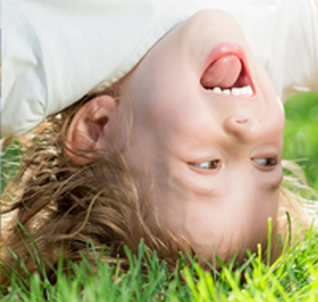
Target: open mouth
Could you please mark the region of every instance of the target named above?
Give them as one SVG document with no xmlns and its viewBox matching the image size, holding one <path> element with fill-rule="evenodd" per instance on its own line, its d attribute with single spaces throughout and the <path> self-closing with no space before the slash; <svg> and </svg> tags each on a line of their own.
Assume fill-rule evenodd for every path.
<svg viewBox="0 0 318 302">
<path fill-rule="evenodd" d="M 243 49 L 239 45 L 231 43 L 224 43 L 216 48 L 212 53 L 212 59 L 201 77 L 200 82 L 204 88 L 213 92 L 214 93 L 222 95 L 243 96 L 251 97 L 255 95 L 253 82 L 250 77 L 245 58 Z"/>
</svg>

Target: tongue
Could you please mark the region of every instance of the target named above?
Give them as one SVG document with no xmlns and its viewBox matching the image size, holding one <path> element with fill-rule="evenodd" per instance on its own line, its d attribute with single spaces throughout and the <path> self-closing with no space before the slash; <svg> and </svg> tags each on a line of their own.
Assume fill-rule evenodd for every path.
<svg viewBox="0 0 318 302">
<path fill-rule="evenodd" d="M 201 78 L 201 85 L 206 88 L 210 88 L 219 87 L 223 89 L 226 88 L 231 88 L 237 81 L 239 77 L 242 70 L 242 65 L 240 60 L 234 55 L 226 55 L 213 62 L 205 71 Z"/>
</svg>

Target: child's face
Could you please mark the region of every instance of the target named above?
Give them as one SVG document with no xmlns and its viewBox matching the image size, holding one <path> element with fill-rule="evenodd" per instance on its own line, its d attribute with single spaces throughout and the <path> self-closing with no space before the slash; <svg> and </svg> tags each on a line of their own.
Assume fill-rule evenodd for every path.
<svg viewBox="0 0 318 302">
<path fill-rule="evenodd" d="M 235 21 L 227 14 L 217 11 L 202 11 L 179 25 L 158 42 L 135 69 L 122 80 L 121 84 L 132 103 L 134 118 L 131 147 L 127 155 L 129 164 L 140 169 L 146 169 L 155 180 L 151 208 L 158 216 L 161 223 L 176 235 L 182 235 L 190 241 L 197 253 L 206 257 L 211 257 L 213 243 L 218 254 L 223 258 L 229 250 L 229 243 L 235 248 L 253 248 L 267 236 L 267 221 L 270 216 L 275 221 L 279 198 L 279 189 L 282 177 L 282 168 L 280 162 L 283 143 L 282 137 L 284 122 L 283 108 L 267 75 L 252 53 L 243 35 Z M 226 95 L 211 91 L 202 86 L 213 88 L 217 86 L 223 89 L 232 87 L 251 86 L 253 90 L 253 95 Z M 208 66 L 218 58 L 222 58 L 206 72 Z"/>
</svg>

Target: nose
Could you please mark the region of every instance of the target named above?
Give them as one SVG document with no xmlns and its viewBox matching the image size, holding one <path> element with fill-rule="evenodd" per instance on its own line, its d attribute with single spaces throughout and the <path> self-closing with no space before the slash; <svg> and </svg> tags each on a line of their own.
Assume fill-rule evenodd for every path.
<svg viewBox="0 0 318 302">
<path fill-rule="evenodd" d="M 250 117 L 234 116 L 235 117 L 230 117 L 225 120 L 224 125 L 224 130 L 226 133 L 235 137 L 240 141 L 244 143 L 247 143 L 255 141 L 259 138 L 262 132 L 264 125 L 263 121 L 254 117 Z"/>
</svg>

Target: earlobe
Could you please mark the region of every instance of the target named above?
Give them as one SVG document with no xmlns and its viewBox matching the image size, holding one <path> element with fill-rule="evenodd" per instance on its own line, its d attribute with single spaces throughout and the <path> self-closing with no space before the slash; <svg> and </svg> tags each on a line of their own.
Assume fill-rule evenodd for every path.
<svg viewBox="0 0 318 302">
<path fill-rule="evenodd" d="M 81 165 L 86 165 L 93 161 L 97 155 L 96 150 L 107 149 L 108 143 L 105 135 L 106 129 L 112 116 L 113 112 L 117 105 L 115 100 L 111 97 L 106 95 L 102 95 L 94 98 L 80 108 L 75 114 L 68 128 L 66 138 L 66 153 L 74 164 Z"/>
</svg>

